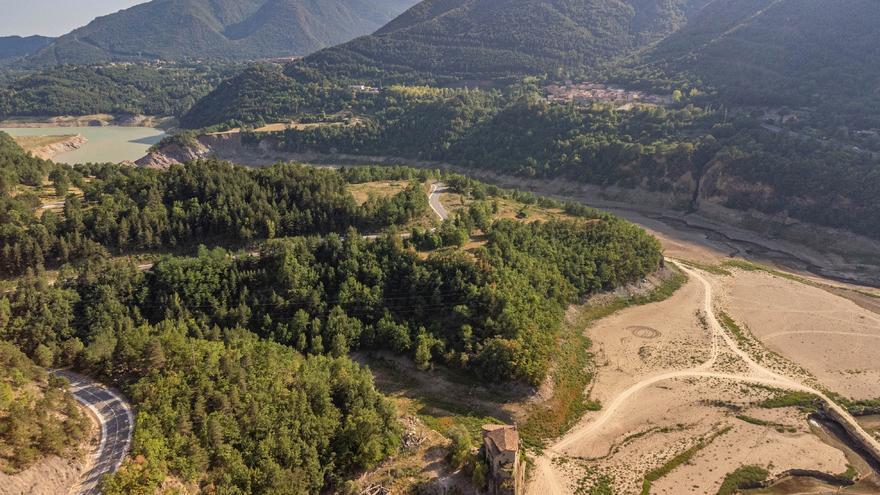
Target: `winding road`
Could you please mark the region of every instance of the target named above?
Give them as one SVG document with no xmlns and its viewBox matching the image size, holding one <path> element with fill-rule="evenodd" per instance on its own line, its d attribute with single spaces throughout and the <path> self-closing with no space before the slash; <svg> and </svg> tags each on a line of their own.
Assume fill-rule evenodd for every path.
<svg viewBox="0 0 880 495">
<path fill-rule="evenodd" d="M 64 370 L 55 370 L 53 374 L 67 379 L 70 383 L 70 391 L 75 399 L 91 411 L 99 422 L 101 430 L 101 438 L 97 449 L 93 452 L 91 467 L 85 474 L 77 490 L 77 495 L 96 495 L 100 493 L 100 483 L 104 475 L 117 471 L 130 448 L 134 423 L 134 419 L 131 406 L 122 396 L 88 377 Z"/>
<path fill-rule="evenodd" d="M 821 391 L 774 372 L 758 364 L 744 351 L 737 346 L 733 338 L 724 329 L 717 319 L 713 307 L 712 286 L 702 274 L 673 260 L 669 260 L 694 279 L 700 282 L 704 288 L 703 308 L 712 337 L 713 350 L 709 359 L 695 368 L 664 373 L 646 377 L 623 391 L 611 401 L 593 421 L 570 431 L 540 456 L 535 463 L 535 475 L 526 492 L 543 495 L 562 495 L 568 492 L 566 485 L 558 475 L 553 459 L 566 455 L 574 447 L 588 441 L 593 434 L 615 416 L 619 409 L 636 394 L 657 383 L 680 378 L 710 378 L 762 385 L 783 389 L 810 393 L 820 398 L 841 423 L 845 423 L 848 430 L 863 437 L 868 446 L 880 453 L 880 444 L 858 424 L 850 413 L 833 401 Z M 711 371 L 719 356 L 719 342 L 723 342 L 725 348 L 738 356 L 748 367 L 748 373 L 733 374 Z"/>
<path fill-rule="evenodd" d="M 449 216 L 448 212 L 439 200 L 441 194 L 447 190 L 445 184 L 438 182 L 434 182 L 431 186 L 429 197 L 429 203 L 431 208 L 441 220 L 447 220 Z"/>
</svg>

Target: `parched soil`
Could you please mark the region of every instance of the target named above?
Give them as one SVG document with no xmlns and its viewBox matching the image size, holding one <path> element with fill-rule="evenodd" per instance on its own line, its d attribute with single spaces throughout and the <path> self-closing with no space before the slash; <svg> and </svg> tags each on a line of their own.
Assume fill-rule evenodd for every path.
<svg viewBox="0 0 880 495">
<path fill-rule="evenodd" d="M 0 127 L 19 128 L 68 127 L 114 126 L 169 128 L 176 125 L 176 120 L 172 117 L 133 115 L 117 116 L 109 114 L 91 114 L 93 115 L 70 116 L 32 117 L 11 117 L 0 121 Z"/>
<path fill-rule="evenodd" d="M 703 296 L 700 285 L 691 281 L 664 302 L 631 308 L 598 322 L 586 332 L 593 343 L 598 373 L 591 392 L 591 398 L 606 403 L 623 389 L 635 383 L 642 377 L 661 372 L 691 368 L 709 358 L 711 343 L 709 332 L 702 328 L 696 314 Z M 656 337 L 646 338 L 640 335 L 650 335 Z"/>
<path fill-rule="evenodd" d="M 847 460 L 842 452 L 824 443 L 811 433 L 806 416 L 792 409 L 768 410 L 751 407 L 766 396 L 767 391 L 711 379 L 682 379 L 661 383 L 642 391 L 618 414 L 619 420 L 607 425 L 592 447 L 596 452 L 611 451 L 610 455 L 596 460 L 592 466 L 613 478 L 616 493 L 639 493 L 646 473 L 663 465 L 683 452 L 715 434 L 720 435 L 700 449 L 693 457 L 653 483 L 651 494 L 715 494 L 727 473 L 747 464 L 754 464 L 769 468 L 772 476 L 794 468 L 840 473 L 847 469 Z M 738 413 L 783 426 L 773 427 L 756 425 L 737 418 Z"/>
<path fill-rule="evenodd" d="M 811 432 L 809 423 L 804 414 L 790 408 L 780 410 L 746 409 L 741 413 L 752 417 L 784 426 L 772 427 L 752 424 L 734 417 L 728 417 L 722 424 L 732 427 L 730 431 L 721 435 L 700 451 L 691 459 L 654 483 L 652 493 L 660 495 L 699 494 L 715 495 L 725 476 L 743 466 L 750 465 L 761 466 L 769 471 L 771 479 L 791 469 L 802 469 L 834 474 L 844 473 L 847 469 L 848 461 L 843 452 L 823 442 Z"/>
<path fill-rule="evenodd" d="M 597 375 L 590 397 L 602 401 L 602 410 L 589 415 L 535 460 L 536 470 L 526 493 L 537 495 L 591 493 L 590 489 L 613 485 L 614 493 L 641 493 L 646 477 L 654 476 L 650 494 L 716 493 L 726 475 L 745 465 L 758 465 L 768 470 L 773 478 L 793 468 L 836 475 L 847 471 L 850 451 L 816 435 L 803 412 L 793 408 L 765 409 L 759 407 L 760 402 L 776 394 L 773 388 L 797 390 L 821 396 L 829 407 L 842 411 L 806 381 L 810 376 L 769 365 L 760 357 L 753 357 L 740 338 L 716 317 L 720 298 L 717 279 L 739 277 L 739 270 L 729 277 L 685 269 L 692 280 L 670 299 L 661 303 L 627 309 L 586 330 L 599 351 Z M 865 475 L 871 470 L 859 464 L 857 471 Z M 818 288 L 819 293 L 834 296 Z M 689 452 L 688 459 L 678 458 Z"/>
<path fill-rule="evenodd" d="M 821 289 L 761 272 L 736 271 L 733 277 L 715 277 L 722 290 L 721 301 L 731 316 L 740 322 L 769 349 L 805 368 L 823 385 L 833 391 L 853 399 L 871 399 L 880 397 L 880 316 L 848 300 Z"/>
</svg>

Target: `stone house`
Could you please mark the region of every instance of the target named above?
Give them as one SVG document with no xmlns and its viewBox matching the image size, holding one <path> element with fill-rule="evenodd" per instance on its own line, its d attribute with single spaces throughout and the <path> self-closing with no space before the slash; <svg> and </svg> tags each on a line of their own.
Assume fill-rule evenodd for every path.
<svg viewBox="0 0 880 495">
<path fill-rule="evenodd" d="M 519 435 L 516 427 L 509 425 L 485 425 L 482 429 L 483 444 L 482 448 L 488 467 L 488 475 L 489 493 L 493 495 L 519 495 L 523 489 L 523 470 L 520 462 L 519 447 Z"/>
</svg>

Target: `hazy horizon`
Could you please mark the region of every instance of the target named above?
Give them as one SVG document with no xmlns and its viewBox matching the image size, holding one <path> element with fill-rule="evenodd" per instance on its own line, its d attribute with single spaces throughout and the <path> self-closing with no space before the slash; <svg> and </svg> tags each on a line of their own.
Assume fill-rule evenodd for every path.
<svg viewBox="0 0 880 495">
<path fill-rule="evenodd" d="M 142 3 L 148 0 L 34 0 L 24 5 L 20 0 L 0 0 L 0 11 L 5 12 L 0 18 L 0 36 L 23 36 L 38 35 L 56 37 L 67 33 L 79 27 L 86 25 L 96 17 L 106 15 Z"/>
</svg>

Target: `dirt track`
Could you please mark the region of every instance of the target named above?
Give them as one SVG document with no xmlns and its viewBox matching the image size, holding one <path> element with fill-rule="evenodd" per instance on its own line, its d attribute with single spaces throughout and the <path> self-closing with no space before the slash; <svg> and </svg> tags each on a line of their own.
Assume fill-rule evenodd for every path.
<svg viewBox="0 0 880 495">
<path fill-rule="evenodd" d="M 710 358 L 692 369 L 667 372 L 645 377 L 620 393 L 590 422 L 576 427 L 536 459 L 534 475 L 527 488 L 527 493 L 537 495 L 551 495 L 568 493 L 568 489 L 554 462 L 558 458 L 572 455 L 572 450 L 586 442 L 618 413 L 619 409 L 636 394 L 651 386 L 661 382 L 683 378 L 703 378 L 724 380 L 733 382 L 763 385 L 783 389 L 812 393 L 824 401 L 827 408 L 853 431 L 863 434 L 865 439 L 880 451 L 880 444 L 861 428 L 850 414 L 818 390 L 765 368 L 753 360 L 746 352 L 739 348 L 734 340 L 724 329 L 714 315 L 712 286 L 700 272 L 675 263 L 684 271 L 704 287 L 703 308 L 712 336 L 712 352 Z M 740 373 L 712 371 L 721 350 L 733 353 L 746 367 L 747 371 Z"/>
</svg>

